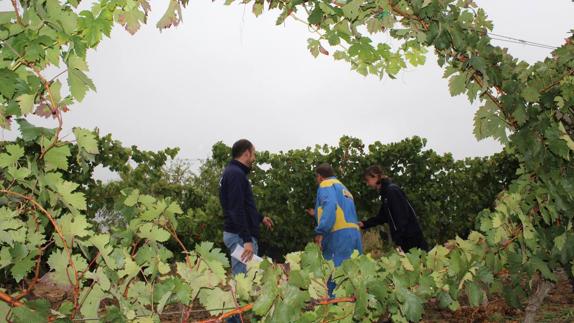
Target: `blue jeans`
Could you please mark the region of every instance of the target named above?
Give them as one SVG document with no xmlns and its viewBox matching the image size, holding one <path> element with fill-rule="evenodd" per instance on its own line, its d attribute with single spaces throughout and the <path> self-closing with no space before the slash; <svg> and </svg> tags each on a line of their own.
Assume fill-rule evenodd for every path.
<svg viewBox="0 0 574 323">
<path fill-rule="evenodd" d="M 223 240 L 225 245 L 229 251 L 230 255 L 234 251 L 237 245 L 239 245 L 243 247 L 244 243 L 242 239 L 239 235 L 234 233 L 224 232 L 223 235 Z M 232 274 L 235 275 L 239 273 L 246 273 L 247 271 L 246 265 L 235 259 L 235 258 L 231 257 L 231 262 Z M 253 248 L 254 255 L 257 255 L 258 251 L 258 246 L 256 238 L 252 238 Z"/>
<path fill-rule="evenodd" d="M 324 236 L 322 243 L 323 257 L 327 260 L 333 260 L 335 267 L 339 267 L 345 260 L 349 259 L 356 249 L 361 255 L 363 252 L 361 234 L 359 230 L 351 228 L 336 231 Z M 336 287 L 335 282 L 330 278 L 327 284 L 329 297 L 334 299 L 334 295 L 333 293 Z"/>
<path fill-rule="evenodd" d="M 344 260 L 349 259 L 356 249 L 362 255 L 363 250 L 360 231 L 353 228 L 349 228 L 336 231 L 324 236 L 323 235 L 322 248 L 323 257 L 327 260 L 333 260 L 335 267 L 340 266 Z"/>
<path fill-rule="evenodd" d="M 224 230 L 223 236 L 223 240 L 225 245 L 229 251 L 229 255 L 233 252 L 238 245 L 243 247 L 244 243 L 241 237 L 237 234 L 226 232 Z M 246 265 L 231 256 L 231 262 L 232 274 L 236 275 L 240 273 L 246 273 L 247 271 Z M 227 323 L 240 323 L 241 321 L 239 314 L 231 317 L 226 320 Z M 258 254 L 258 246 L 256 238 L 252 238 L 254 256 Z"/>
</svg>

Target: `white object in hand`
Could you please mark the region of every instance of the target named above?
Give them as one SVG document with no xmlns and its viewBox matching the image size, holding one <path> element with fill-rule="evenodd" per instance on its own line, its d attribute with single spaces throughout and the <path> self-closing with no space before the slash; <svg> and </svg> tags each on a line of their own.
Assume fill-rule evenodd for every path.
<svg viewBox="0 0 574 323">
<path fill-rule="evenodd" d="M 242 255 L 244 251 L 244 249 L 241 245 L 237 245 L 235 249 L 231 254 L 232 257 L 245 264 L 248 264 L 242 260 Z M 252 257 L 251 261 L 260 262 L 263 260 L 262 258 L 254 254 Z"/>
</svg>

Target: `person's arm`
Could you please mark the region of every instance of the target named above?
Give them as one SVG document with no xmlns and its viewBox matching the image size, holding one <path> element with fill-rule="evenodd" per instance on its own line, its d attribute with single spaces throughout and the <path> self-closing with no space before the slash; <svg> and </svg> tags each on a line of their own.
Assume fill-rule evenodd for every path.
<svg viewBox="0 0 574 323">
<path fill-rule="evenodd" d="M 243 179 L 239 174 L 228 174 L 230 175 L 227 179 L 227 187 L 228 213 L 234 224 L 238 229 L 238 234 L 245 243 L 252 243 L 252 238 L 248 226 L 247 219 L 247 215 L 245 212 L 245 189 Z"/>
<path fill-rule="evenodd" d="M 388 189 L 387 196 L 387 201 L 390 213 L 391 219 L 388 221 L 394 221 L 396 227 L 396 231 L 400 234 L 402 234 L 407 231 L 408 227 L 409 219 L 409 205 L 405 195 L 398 187 L 392 187 Z"/>
<path fill-rule="evenodd" d="M 325 188 L 319 188 L 318 193 L 319 205 L 322 209 L 322 213 L 318 219 L 318 224 L 315 229 L 315 233 L 322 235 L 328 234 L 331 230 L 335 222 L 336 216 L 337 204 L 336 200 L 335 191 L 332 187 L 327 187 Z"/>
<path fill-rule="evenodd" d="M 385 214 L 384 205 L 382 205 L 379 210 L 378 214 L 377 215 L 370 218 L 365 221 L 362 221 L 363 225 L 362 228 L 364 229 L 368 229 L 375 226 L 384 224 L 386 222 L 385 218 Z"/>
</svg>

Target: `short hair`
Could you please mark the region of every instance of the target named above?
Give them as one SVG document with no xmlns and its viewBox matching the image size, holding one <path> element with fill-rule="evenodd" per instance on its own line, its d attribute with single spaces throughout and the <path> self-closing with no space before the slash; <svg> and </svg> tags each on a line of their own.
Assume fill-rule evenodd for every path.
<svg viewBox="0 0 574 323">
<path fill-rule="evenodd" d="M 232 158 L 234 159 L 238 158 L 242 155 L 247 151 L 252 149 L 254 147 L 252 143 L 249 140 L 245 139 L 240 139 L 234 143 L 231 150 Z"/>
<path fill-rule="evenodd" d="M 335 173 L 333 169 L 330 164 L 324 163 L 322 164 L 321 164 L 315 168 L 315 173 L 325 178 L 331 177 L 335 176 Z"/>
<path fill-rule="evenodd" d="M 382 169 L 379 165 L 372 165 L 365 169 L 365 170 L 363 173 L 363 177 L 366 178 L 367 176 L 372 177 L 376 177 L 387 178 Z"/>
</svg>

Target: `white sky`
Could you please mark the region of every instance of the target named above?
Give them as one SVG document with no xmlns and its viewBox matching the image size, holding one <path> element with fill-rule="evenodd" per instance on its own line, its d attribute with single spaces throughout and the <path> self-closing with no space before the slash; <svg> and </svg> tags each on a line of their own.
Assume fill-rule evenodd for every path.
<svg viewBox="0 0 574 323">
<path fill-rule="evenodd" d="M 67 126 L 98 127 L 102 134 L 110 133 L 125 144 L 153 150 L 176 146 L 181 148 L 180 158 L 207 158 L 214 142 L 221 140 L 230 145 L 238 138 L 248 138 L 261 150 L 279 151 L 325 143 L 335 145 L 343 134 L 358 137 L 368 144 L 378 140 L 388 144 L 414 135 L 428 138 L 428 147 L 442 153 L 451 151 L 456 158 L 487 155 L 500 150 L 500 146 L 492 140 L 477 142 L 472 133 L 474 113 L 477 107 L 470 104 L 465 96 L 450 97 L 446 80 L 441 78 L 442 72 L 434 59 L 428 59 L 426 66 L 406 70 L 395 80 L 364 77 L 351 71 L 348 64 L 322 55 L 315 60 L 307 50 L 307 38 L 314 36 L 304 25 L 292 20 L 281 26 L 274 26 L 278 11 L 266 12 L 257 19 L 251 12 L 251 6 L 236 4 L 226 8 L 220 0 L 216 2 L 195 0 L 184 10 L 184 24 L 160 33 L 155 26 L 168 1 L 152 0 L 152 15 L 148 24 L 133 37 L 119 27 L 114 29 L 111 39 L 104 39 L 97 51 L 89 53 L 90 76 L 96 84 L 97 93 L 90 93 L 83 102 L 71 107 L 64 120 Z M 574 2 L 567 0 L 538 1 L 530 0 L 477 0 L 495 23 L 493 32 L 556 46 L 562 43 L 569 30 L 573 28 Z M 549 50 L 499 42 L 517 57 L 532 63 L 549 55 Z M 0 138 L 10 139 L 11 132 L 1 132 Z"/>
</svg>

